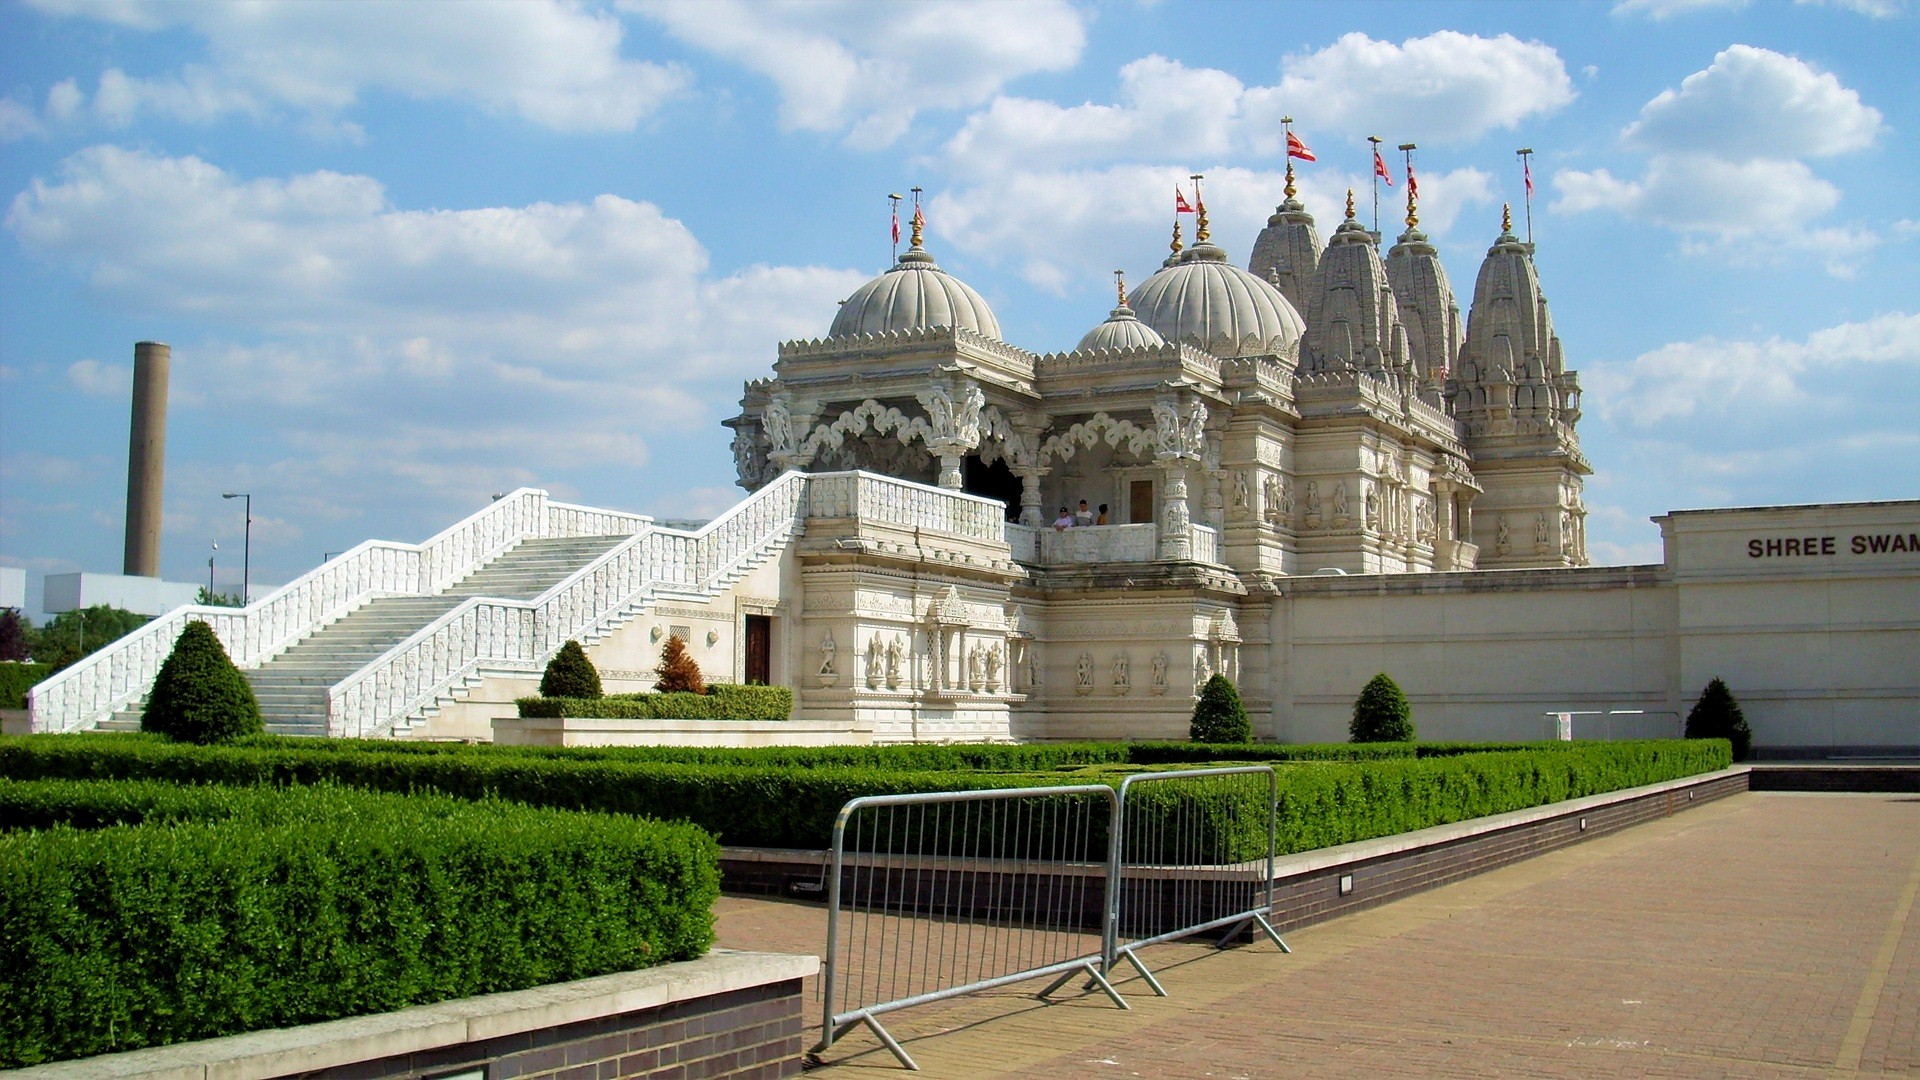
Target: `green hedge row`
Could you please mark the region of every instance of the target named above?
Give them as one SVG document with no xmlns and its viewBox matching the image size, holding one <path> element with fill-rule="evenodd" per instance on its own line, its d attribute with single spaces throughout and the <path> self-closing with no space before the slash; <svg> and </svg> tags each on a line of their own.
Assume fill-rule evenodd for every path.
<svg viewBox="0 0 1920 1080">
<path fill-rule="evenodd" d="M 606 811 L 691 820 L 733 845 L 820 849 L 828 845 L 834 817 L 847 800 L 862 795 L 994 788 L 1079 782 L 1088 779 L 1059 769 L 991 772 L 872 764 L 710 764 L 465 749 L 436 753 L 383 750 L 321 741 L 200 747 L 110 736 L 0 738 L 0 775 L 22 777 L 159 779 L 182 783 L 291 784 L 327 781 L 377 790 L 434 792 L 466 798 L 497 797 L 541 806 Z M 1279 763 L 1284 851 L 1303 850 L 1724 768 L 1731 756 L 1724 740 L 1666 740 L 1635 743 L 1550 743 L 1538 748 L 1428 758 Z M 1042 747 L 973 748 L 972 752 L 1061 749 Z M 1117 783 L 1120 777 L 1094 769 L 1094 780 Z"/>
<path fill-rule="evenodd" d="M 26 707 L 26 694 L 30 688 L 54 673 L 55 665 L 40 663 L 0 662 L 0 709 L 21 709 Z"/>
<path fill-rule="evenodd" d="M 718 894 L 717 848 L 694 827 L 596 814 L 565 813 L 506 803 L 374 794 L 324 786 L 286 790 L 109 783 L 0 783 L 0 805 L 11 828 L 0 840 L 0 1068 L 394 1010 L 406 1006 L 576 979 L 700 956 L 713 941 L 711 907 Z"/>
<path fill-rule="evenodd" d="M 794 691 L 787 687 L 709 683 L 705 693 L 666 692 L 613 695 L 598 698 L 530 697 L 516 699 L 520 717 L 553 718 L 684 719 L 750 721 L 783 721 L 791 718 Z"/>
</svg>

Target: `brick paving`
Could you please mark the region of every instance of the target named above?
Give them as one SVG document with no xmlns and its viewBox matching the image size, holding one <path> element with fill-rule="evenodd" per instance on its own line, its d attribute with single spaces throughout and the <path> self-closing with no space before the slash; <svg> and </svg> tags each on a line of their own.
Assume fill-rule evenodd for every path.
<svg viewBox="0 0 1920 1080">
<path fill-rule="evenodd" d="M 1920 798 L 1914 795 L 1744 794 L 1393 903 L 1289 933 L 1291 957 L 1266 944 L 1221 951 L 1179 944 L 1150 948 L 1145 956 L 1172 996 L 1157 999 L 1137 977 L 1118 983 L 1133 1009 L 1124 1013 L 1096 994 L 1039 1003 L 1032 983 L 890 1014 L 885 1020 L 930 1077 L 1621 1076 L 1793 1076 L 1811 1073 L 1920 1075 Z M 727 896 L 718 908 L 721 945 L 818 954 L 825 937 L 821 906 Z M 831 1049 L 818 1076 L 902 1074 L 871 1034 L 858 1030 Z"/>
</svg>

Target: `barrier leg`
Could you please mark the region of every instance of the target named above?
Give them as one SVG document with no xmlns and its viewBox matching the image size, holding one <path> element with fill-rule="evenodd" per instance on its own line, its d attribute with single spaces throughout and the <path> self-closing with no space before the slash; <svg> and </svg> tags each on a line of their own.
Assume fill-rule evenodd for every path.
<svg viewBox="0 0 1920 1080">
<path fill-rule="evenodd" d="M 803 1065 L 810 1068 L 824 1064 L 820 1055 L 850 1031 L 863 1025 L 869 1028 L 877 1038 L 907 1070 L 918 1071 L 918 1065 L 899 1043 L 873 1015 L 863 1013 L 836 1026 L 826 1038 L 806 1053 Z"/>
<path fill-rule="evenodd" d="M 1140 959 L 1136 951 L 1131 947 L 1124 947 L 1119 950 L 1119 955 L 1127 960 L 1154 992 L 1156 996 L 1165 997 L 1170 995 Z"/>
<path fill-rule="evenodd" d="M 1257 913 L 1252 917 L 1264 934 L 1269 938 L 1286 954 L 1291 954 L 1292 950 L 1264 914 Z"/>
</svg>

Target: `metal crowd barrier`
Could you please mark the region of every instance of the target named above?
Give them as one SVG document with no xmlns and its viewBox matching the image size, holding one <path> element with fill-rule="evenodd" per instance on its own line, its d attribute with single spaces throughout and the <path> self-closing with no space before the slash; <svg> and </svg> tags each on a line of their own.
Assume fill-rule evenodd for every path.
<svg viewBox="0 0 1920 1080">
<path fill-rule="evenodd" d="M 1105 784 L 864 797 L 846 803 L 835 822 L 831 855 L 827 942 L 822 982 L 823 1026 L 815 1057 L 855 1027 L 865 1025 L 910 1070 L 918 1066 L 878 1018 L 890 1011 L 1052 975 L 1054 979 L 1038 996 L 1046 997 L 1082 972 L 1122 1010 L 1129 1007 L 1106 979 L 1106 936 L 1114 865 L 1108 855 L 1120 808 L 1120 793 Z"/>
<path fill-rule="evenodd" d="M 1141 960 L 1140 948 L 1218 929 L 1222 947 L 1251 926 L 1287 952 L 1292 952 L 1271 923 L 1276 832 L 1277 778 L 1270 765 L 1144 773 L 1127 777 L 1119 787 L 1120 825 L 1110 837 L 1108 910 L 1103 951 L 1107 971 L 1124 958 L 1160 997 L 1167 992 Z"/>
</svg>

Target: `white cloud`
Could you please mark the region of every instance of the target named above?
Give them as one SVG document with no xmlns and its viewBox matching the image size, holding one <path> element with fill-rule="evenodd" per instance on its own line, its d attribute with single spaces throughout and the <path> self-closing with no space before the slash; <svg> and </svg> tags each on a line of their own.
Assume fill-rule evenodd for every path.
<svg viewBox="0 0 1920 1080">
<path fill-rule="evenodd" d="M 1653 158 L 1641 180 L 1622 180 L 1604 169 L 1592 171 L 1564 170 L 1554 174 L 1554 184 L 1561 196 L 1552 204 L 1555 212 L 1613 211 L 1685 233 L 1701 233 L 1724 237 L 1778 230 L 1797 230 L 1803 222 L 1833 209 L 1840 201 L 1840 189 L 1814 175 L 1806 165 L 1798 161 L 1754 160 L 1736 162 L 1705 155 L 1665 155 Z"/>
<path fill-rule="evenodd" d="M 89 100 L 69 81 L 50 92 L 46 115 L 56 121 L 84 117 L 109 127 L 124 126 L 145 115 L 196 123 L 235 113 L 256 114 L 283 108 L 318 119 L 326 130 L 366 92 L 387 91 L 422 99 L 460 101 L 567 132 L 628 130 L 689 83 L 684 68 L 622 57 L 623 25 L 616 15 L 568 3 L 422 0 L 407 4 L 83 3 L 72 0 L 35 0 L 43 9 L 149 31 L 180 25 L 204 38 L 213 63 L 151 78 L 136 78 L 108 68 Z"/>
<path fill-rule="evenodd" d="M 1619 16 L 1643 16 L 1656 21 L 1664 21 L 1673 17 L 1714 10 L 1736 11 L 1745 8 L 1751 0 L 1622 0 L 1612 7 L 1612 14 Z"/>
<path fill-rule="evenodd" d="M 873 0 L 778 0 L 756 4 L 737 0 L 626 2 L 621 7 L 661 23 L 673 36 L 770 78 L 781 92 L 781 123 L 792 129 L 834 131 L 850 128 L 849 140 L 859 145 L 884 146 L 900 138 L 920 110 L 963 108 L 984 102 L 1009 82 L 1029 74 L 1067 70 L 1077 63 L 1085 45 L 1087 14 L 1064 0 L 1016 0 L 987 4 L 948 0 L 890 4 Z"/>
<path fill-rule="evenodd" d="M 1177 182 L 1191 190 L 1184 167 L 1118 164 L 1098 169 L 1003 173 L 959 191 L 935 196 L 929 207 L 933 244 L 949 242 L 978 258 L 1013 267 L 1031 284 L 1062 294 L 1074 284 L 1101 281 L 1116 267 L 1126 268 L 1135 284 L 1160 266 L 1172 221 L 1172 189 Z M 1206 197 L 1215 242 L 1229 248 L 1235 262 L 1243 262 L 1253 239 L 1283 195 L 1284 173 L 1223 167 L 1207 169 Z M 1437 237 L 1450 229 L 1465 206 L 1494 202 L 1492 176 L 1475 169 L 1420 174 L 1422 229 Z M 1367 177 L 1321 169 L 1300 177 L 1301 198 L 1316 215 L 1324 237 L 1338 225 L 1348 186 L 1365 196 Z M 1394 194 L 1383 197 L 1382 226 L 1391 238 L 1399 215 Z M 1184 218 L 1185 238 L 1192 242 L 1194 219 Z M 1370 220 L 1370 207 L 1359 213 Z"/>
<path fill-rule="evenodd" d="M 1901 14 L 1909 7 L 1909 0 L 1794 0 L 1798 5 L 1830 6 L 1878 19 L 1892 18 Z"/>
<path fill-rule="evenodd" d="M 1475 138 L 1494 129 L 1512 129 L 1531 117 L 1550 114 L 1572 102 L 1576 94 L 1560 56 L 1551 46 L 1503 35 L 1489 38 L 1450 30 L 1398 43 L 1374 40 L 1358 32 L 1346 34 L 1324 50 L 1287 56 L 1282 63 L 1283 77 L 1277 86 L 1263 92 L 1265 108 L 1276 119 L 1284 109 L 1302 117 L 1302 124 L 1406 137 L 1459 141 Z"/>
<path fill-rule="evenodd" d="M 1802 407 L 1832 391 L 1823 377 L 1843 368 L 1903 369 L 1920 376 L 1920 314 L 1890 313 L 1861 322 L 1843 324 L 1810 334 L 1805 340 L 1723 341 L 1712 337 L 1666 345 L 1626 362 L 1592 362 L 1583 369 L 1588 401 L 1598 402 L 1601 417 L 1639 428 L 1659 427 L 1698 416 L 1729 417 L 1778 414 L 1779 409 Z M 1845 380 L 1849 393 L 1863 402 L 1875 394 L 1879 379 L 1869 376 Z"/>
<path fill-rule="evenodd" d="M 1623 135 L 1629 144 L 1664 152 L 1709 153 L 1732 159 L 1823 157 L 1869 147 L 1882 129 L 1882 113 L 1862 102 L 1857 92 L 1842 85 L 1834 75 L 1819 71 L 1798 58 L 1746 45 L 1734 45 L 1718 54 L 1708 68 L 1688 76 L 1677 91 L 1668 89 L 1649 101 Z"/>
<path fill-rule="evenodd" d="M 590 202 L 432 211 L 395 209 L 374 179 L 322 171 L 282 179 L 241 180 L 204 161 L 101 146 L 70 156 L 56 181 L 37 179 L 14 200 L 4 222 L 25 247 L 86 275 L 97 294 L 132 308 L 193 314 L 278 334 L 354 334 L 373 342 L 366 354 L 446 373 L 449 354 L 467 365 L 498 358 L 560 372 L 632 371 L 651 357 L 661 378 L 710 377 L 759 370 L 777 332 L 803 332 L 804 312 L 821 322 L 861 277 L 848 270 L 755 267 L 718 280 L 707 276 L 707 254 L 686 228 L 649 204 L 604 194 Z M 451 351 L 423 367 L 433 342 Z"/>
<path fill-rule="evenodd" d="M 1467 140 L 1558 109 L 1574 99 L 1571 82 L 1559 57 L 1550 47 L 1509 37 L 1483 38 L 1446 31 L 1396 44 L 1350 33 L 1321 51 L 1286 57 L 1277 85 L 1249 87 L 1223 70 L 1191 67 L 1155 54 L 1122 66 L 1114 103 L 1064 106 L 1049 101 L 1003 96 L 972 116 L 944 148 L 947 160 L 965 172 L 982 174 L 1128 161 L 1196 162 L 1239 156 L 1275 156 L 1282 150 L 1282 115 L 1300 113 L 1304 132 L 1324 146 L 1342 137 L 1357 143 L 1370 133 L 1401 133 L 1398 137 Z"/>
<path fill-rule="evenodd" d="M 126 397 L 131 385 L 131 369 L 125 366 L 104 364 L 97 360 L 89 358 L 77 361 L 69 366 L 67 373 L 70 382 L 84 393 L 95 396 L 114 397 Z"/>
</svg>

